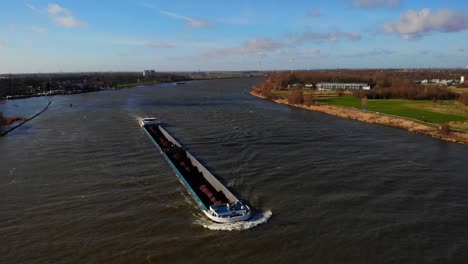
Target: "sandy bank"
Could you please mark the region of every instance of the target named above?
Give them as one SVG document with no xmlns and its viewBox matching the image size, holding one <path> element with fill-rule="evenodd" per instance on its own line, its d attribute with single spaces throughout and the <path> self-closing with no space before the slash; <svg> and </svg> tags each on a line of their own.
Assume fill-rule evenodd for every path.
<svg viewBox="0 0 468 264">
<path fill-rule="evenodd" d="M 468 134 L 457 132 L 451 132 L 448 134 L 442 134 L 439 129 L 431 126 L 407 119 L 373 113 L 365 112 L 358 110 L 344 108 L 328 105 L 313 105 L 309 106 L 301 105 L 292 105 L 288 103 L 287 99 L 275 99 L 275 100 L 267 98 L 260 94 L 252 92 L 250 94 L 257 97 L 273 101 L 277 103 L 284 104 L 313 111 L 317 111 L 344 118 L 353 119 L 369 123 L 380 124 L 403 129 L 412 132 L 424 134 L 432 136 L 432 137 L 444 140 L 468 145 Z"/>
</svg>

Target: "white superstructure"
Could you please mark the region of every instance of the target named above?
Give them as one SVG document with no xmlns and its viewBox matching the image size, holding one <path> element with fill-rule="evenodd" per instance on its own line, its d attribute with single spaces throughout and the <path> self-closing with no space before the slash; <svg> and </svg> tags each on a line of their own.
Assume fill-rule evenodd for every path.
<svg viewBox="0 0 468 264">
<path fill-rule="evenodd" d="M 159 121 L 155 118 L 144 118 L 139 122 L 141 127 L 143 127 L 145 125 L 155 125 L 159 124 Z"/>
</svg>

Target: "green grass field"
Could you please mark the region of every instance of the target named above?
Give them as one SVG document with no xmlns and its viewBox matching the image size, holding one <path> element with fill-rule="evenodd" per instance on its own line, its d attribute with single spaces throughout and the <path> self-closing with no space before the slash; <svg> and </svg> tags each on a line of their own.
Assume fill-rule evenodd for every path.
<svg viewBox="0 0 468 264">
<path fill-rule="evenodd" d="M 444 101 L 434 102 L 426 100 L 368 100 L 368 111 L 377 112 L 410 118 L 420 120 L 426 122 L 438 124 L 453 122 L 463 122 L 468 121 L 468 107 L 457 103 L 454 101 Z M 361 99 L 349 96 L 342 96 L 344 97 L 339 97 L 323 99 L 318 99 L 319 102 L 333 105 L 358 108 L 362 110 L 362 104 Z"/>
</svg>

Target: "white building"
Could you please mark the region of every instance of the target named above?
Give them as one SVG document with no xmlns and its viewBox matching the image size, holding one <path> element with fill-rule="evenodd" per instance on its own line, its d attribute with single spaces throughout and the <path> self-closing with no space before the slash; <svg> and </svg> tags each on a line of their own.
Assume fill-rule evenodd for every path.
<svg viewBox="0 0 468 264">
<path fill-rule="evenodd" d="M 465 83 L 465 77 L 463 76 L 461 76 L 460 82 L 461 84 Z"/>
<path fill-rule="evenodd" d="M 318 84 L 316 86 L 318 91 L 333 90 L 341 89 L 346 90 L 358 90 L 363 89 L 370 90 L 370 86 L 368 84 L 364 83 L 329 83 L 324 82 L 320 83 L 316 83 Z"/>
<path fill-rule="evenodd" d="M 426 80 L 421 81 L 421 84 L 426 85 L 435 85 L 433 84 L 449 86 L 452 85 L 457 82 L 456 80 L 448 79 L 433 79 L 429 80 L 425 79 Z"/>
</svg>

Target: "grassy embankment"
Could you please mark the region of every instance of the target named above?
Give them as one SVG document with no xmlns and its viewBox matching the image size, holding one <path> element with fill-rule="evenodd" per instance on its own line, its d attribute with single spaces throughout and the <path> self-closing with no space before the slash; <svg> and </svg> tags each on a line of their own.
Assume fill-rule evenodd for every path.
<svg viewBox="0 0 468 264">
<path fill-rule="evenodd" d="M 434 102 L 427 100 L 405 100 L 397 99 L 385 100 L 380 99 L 376 100 L 368 100 L 367 107 L 370 112 L 375 112 L 407 118 L 413 119 L 432 124 L 436 126 L 446 123 L 450 124 L 451 128 L 466 132 L 468 132 L 468 107 L 452 100 L 447 100 Z M 362 100 L 348 95 L 338 97 L 329 92 L 316 92 L 316 99 L 319 103 L 343 107 L 362 109 Z M 287 98 L 289 91 L 274 91 L 275 94 L 283 98 Z"/>
<path fill-rule="evenodd" d="M 131 83 L 127 84 L 120 84 L 115 87 L 120 88 L 125 88 L 137 86 L 141 85 L 145 85 L 158 84 L 161 82 L 157 81 L 150 81 L 148 82 Z"/>
</svg>

